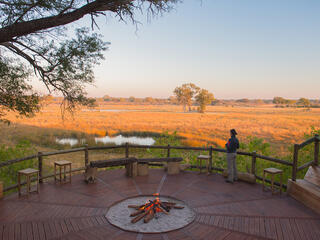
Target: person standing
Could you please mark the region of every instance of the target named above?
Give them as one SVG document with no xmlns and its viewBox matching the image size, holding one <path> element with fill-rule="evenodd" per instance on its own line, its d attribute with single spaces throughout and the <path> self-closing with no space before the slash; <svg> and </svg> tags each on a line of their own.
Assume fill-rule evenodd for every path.
<svg viewBox="0 0 320 240">
<path fill-rule="evenodd" d="M 228 174 L 228 178 L 226 181 L 226 182 L 231 183 L 238 180 L 236 162 L 236 152 L 239 147 L 239 142 L 237 138 L 236 137 L 237 133 L 235 129 L 231 129 L 230 132 L 231 137 L 226 144 L 227 154 L 227 162 Z"/>
</svg>

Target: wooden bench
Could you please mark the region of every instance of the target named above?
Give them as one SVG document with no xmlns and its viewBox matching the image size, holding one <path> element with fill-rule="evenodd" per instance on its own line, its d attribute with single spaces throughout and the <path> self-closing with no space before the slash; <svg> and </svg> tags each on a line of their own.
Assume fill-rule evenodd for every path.
<svg viewBox="0 0 320 240">
<path fill-rule="evenodd" d="M 180 162 L 184 159 L 180 157 L 168 157 L 164 158 L 146 158 L 138 159 L 138 169 L 140 164 L 147 164 L 155 162 L 167 162 L 167 171 L 169 175 L 178 174 L 180 171 Z M 139 169 L 138 170 L 139 172 Z"/>
<path fill-rule="evenodd" d="M 127 175 L 130 176 L 132 175 L 133 164 L 137 162 L 137 159 L 133 157 L 129 157 L 131 158 L 122 158 L 109 160 L 105 160 L 91 161 L 89 165 L 86 166 L 85 175 L 85 180 L 87 183 L 91 183 L 95 182 L 95 178 L 97 173 L 97 169 L 100 168 L 112 167 L 117 166 L 126 166 L 127 171 Z"/>
<path fill-rule="evenodd" d="M 139 175 L 142 176 L 148 175 L 148 167 L 149 163 L 156 162 L 167 162 L 168 166 L 168 174 L 178 174 L 180 171 L 180 162 L 184 159 L 175 157 L 167 158 L 146 158 L 138 159 L 134 157 L 128 158 L 123 158 L 108 160 L 91 161 L 90 164 L 86 166 L 85 177 L 85 181 L 88 183 L 94 183 L 98 168 L 103 168 L 117 166 L 126 166 L 126 175 L 129 177 L 135 177 Z M 140 170 L 139 172 L 139 168 L 141 168 Z"/>
</svg>

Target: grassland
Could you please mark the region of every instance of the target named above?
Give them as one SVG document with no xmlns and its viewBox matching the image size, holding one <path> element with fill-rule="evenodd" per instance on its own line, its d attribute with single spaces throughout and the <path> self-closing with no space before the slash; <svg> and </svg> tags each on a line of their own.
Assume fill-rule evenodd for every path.
<svg viewBox="0 0 320 240">
<path fill-rule="evenodd" d="M 92 110 L 86 109 L 81 109 L 75 112 L 73 117 L 66 115 L 63 121 L 61 117 L 59 104 L 50 104 L 45 106 L 41 112 L 31 119 L 21 118 L 16 118 L 12 113 L 7 116 L 13 123 L 17 123 L 21 125 L 36 126 L 39 131 L 42 129 L 48 129 L 52 132 L 58 133 L 67 130 L 71 130 L 77 134 L 114 135 L 121 132 L 151 132 L 160 133 L 167 132 L 171 133 L 176 132 L 179 136 L 184 137 L 183 143 L 190 146 L 214 145 L 223 147 L 228 136 L 229 129 L 234 128 L 238 131 L 240 140 L 245 141 L 248 136 L 254 136 L 265 139 L 265 141 L 270 143 L 278 152 L 285 153 L 289 145 L 303 141 L 305 133 L 309 132 L 311 126 L 320 127 L 320 109 L 314 109 L 308 110 L 300 108 L 275 108 L 271 105 L 255 107 L 209 106 L 206 113 L 202 114 L 195 112 L 184 113 L 181 106 L 173 105 L 135 105 L 105 104 L 101 103 L 97 108 Z M 23 135 L 35 135 L 39 136 L 44 134 L 29 131 L 29 133 Z M 20 131 L 24 132 L 23 127 Z"/>
</svg>

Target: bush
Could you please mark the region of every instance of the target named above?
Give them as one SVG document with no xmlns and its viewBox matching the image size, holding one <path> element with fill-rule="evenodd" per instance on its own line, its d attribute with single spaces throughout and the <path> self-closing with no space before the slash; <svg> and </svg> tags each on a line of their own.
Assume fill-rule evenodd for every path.
<svg viewBox="0 0 320 240">
<path fill-rule="evenodd" d="M 36 151 L 29 141 L 23 140 L 24 141 L 19 141 L 19 142 L 16 146 L 12 147 L 8 147 L 4 145 L 0 145 L 0 162 L 5 162 L 14 159 L 25 157 L 30 155 L 35 154 Z M 18 171 L 25 168 L 30 168 L 34 167 L 35 161 L 34 159 L 30 160 L 29 160 L 9 165 L 9 166 L 4 167 L 0 168 L 0 180 L 4 182 L 4 184 L 6 187 L 17 183 L 17 171 Z"/>
</svg>

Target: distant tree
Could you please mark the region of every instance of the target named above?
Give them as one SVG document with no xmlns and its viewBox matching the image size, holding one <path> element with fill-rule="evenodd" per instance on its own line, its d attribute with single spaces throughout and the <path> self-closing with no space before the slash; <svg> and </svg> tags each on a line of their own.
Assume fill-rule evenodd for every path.
<svg viewBox="0 0 320 240">
<path fill-rule="evenodd" d="M 215 100 L 211 101 L 211 105 L 215 106 L 216 105 L 220 105 L 218 104 L 222 103 L 222 101 L 217 99 L 213 99 Z"/>
<path fill-rule="evenodd" d="M 255 102 L 253 103 L 260 105 L 264 104 L 264 101 L 261 99 L 257 99 L 253 101 Z"/>
<path fill-rule="evenodd" d="M 199 91 L 201 89 L 194 84 L 190 83 L 186 84 L 183 84 L 182 86 L 174 88 L 174 94 L 176 97 L 178 102 L 183 105 L 184 112 L 186 110 L 187 105 L 189 108 L 189 112 L 191 109 L 191 107 L 193 99 L 197 94 Z"/>
<path fill-rule="evenodd" d="M 135 102 L 135 97 L 131 96 L 129 98 L 129 102 Z"/>
<path fill-rule="evenodd" d="M 299 106 L 308 107 L 312 106 L 311 105 L 311 103 L 309 99 L 304 98 L 300 98 L 297 102 L 296 104 Z"/>
<path fill-rule="evenodd" d="M 176 97 L 175 96 L 171 96 L 168 98 L 168 102 L 171 104 L 177 104 L 178 102 Z"/>
<path fill-rule="evenodd" d="M 245 98 L 241 99 L 238 99 L 237 102 L 244 103 L 248 103 L 251 101 L 249 99 Z"/>
<path fill-rule="evenodd" d="M 214 99 L 214 95 L 207 90 L 205 89 L 201 89 L 195 97 L 196 103 L 200 104 L 199 105 L 199 112 L 204 113 L 205 109 L 206 111 L 206 106 L 211 103 Z"/>
<path fill-rule="evenodd" d="M 104 101 L 110 101 L 113 99 L 108 95 L 104 95 L 103 98 Z"/>
<path fill-rule="evenodd" d="M 148 103 L 153 103 L 154 101 L 155 100 L 151 97 L 147 97 L 143 100 Z"/>
<path fill-rule="evenodd" d="M 276 104 L 287 104 L 288 103 L 287 100 L 281 97 L 274 97 L 273 99 L 273 103 Z"/>
<path fill-rule="evenodd" d="M 290 99 L 286 100 L 287 104 L 292 106 L 293 105 L 294 105 L 298 102 L 295 100 Z"/>
</svg>

